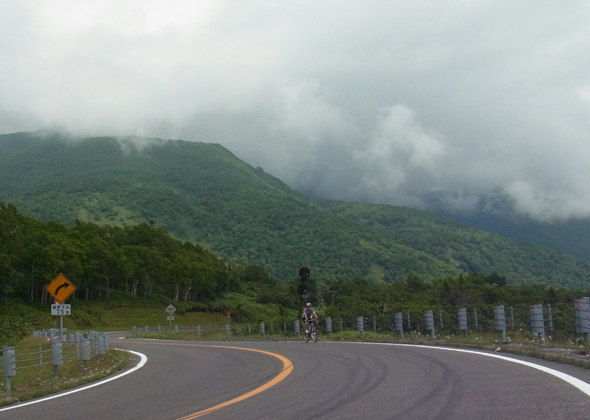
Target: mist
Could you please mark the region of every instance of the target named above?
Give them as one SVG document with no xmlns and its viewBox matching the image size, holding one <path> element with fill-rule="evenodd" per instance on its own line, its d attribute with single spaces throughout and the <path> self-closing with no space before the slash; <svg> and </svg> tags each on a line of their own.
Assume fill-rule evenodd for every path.
<svg viewBox="0 0 590 420">
<path fill-rule="evenodd" d="M 258 166 L 311 197 L 391 204 L 427 208 L 434 198 L 449 210 L 460 211 L 481 208 L 482 202 L 500 196 L 516 213 L 547 221 L 590 217 L 590 25 L 590 4 L 584 1 L 353 1 L 345 0 L 268 2 L 264 1 L 41 1 L 15 2 L 0 0 L 0 133 L 36 130 L 57 125 L 76 135 L 142 136 L 219 143 L 253 166 Z"/>
</svg>

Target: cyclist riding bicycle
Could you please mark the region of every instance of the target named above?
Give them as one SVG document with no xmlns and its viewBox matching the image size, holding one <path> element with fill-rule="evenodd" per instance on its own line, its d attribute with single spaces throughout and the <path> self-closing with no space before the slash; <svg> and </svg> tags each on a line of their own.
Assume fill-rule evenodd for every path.
<svg viewBox="0 0 590 420">
<path fill-rule="evenodd" d="M 311 323 L 313 319 L 318 320 L 318 316 L 313 308 L 311 303 L 306 303 L 306 307 L 303 311 L 303 313 L 302 317 L 304 320 L 306 324 L 306 333 L 308 332 L 310 321 Z"/>
</svg>

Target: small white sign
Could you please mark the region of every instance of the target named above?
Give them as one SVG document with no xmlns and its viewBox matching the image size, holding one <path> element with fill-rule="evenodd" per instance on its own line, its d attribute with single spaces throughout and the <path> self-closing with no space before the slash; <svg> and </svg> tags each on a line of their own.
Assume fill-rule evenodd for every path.
<svg viewBox="0 0 590 420">
<path fill-rule="evenodd" d="M 51 307 L 51 314 L 54 315 L 71 315 L 71 305 L 69 304 L 52 304 Z"/>
<path fill-rule="evenodd" d="M 167 320 L 170 321 L 174 320 L 174 316 L 167 316 Z"/>
<path fill-rule="evenodd" d="M 166 308 L 166 312 L 168 312 L 171 316 L 176 310 L 176 308 L 172 305 L 171 304 Z"/>
</svg>

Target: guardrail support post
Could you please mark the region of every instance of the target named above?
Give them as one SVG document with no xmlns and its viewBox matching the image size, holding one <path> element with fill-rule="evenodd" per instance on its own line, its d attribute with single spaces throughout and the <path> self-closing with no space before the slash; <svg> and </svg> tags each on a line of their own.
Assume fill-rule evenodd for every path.
<svg viewBox="0 0 590 420">
<path fill-rule="evenodd" d="M 43 351 L 42 344 L 38 344 L 38 350 L 39 362 L 39 366 L 42 366 L 43 362 Z"/>
<path fill-rule="evenodd" d="M 102 338 L 102 336 L 97 336 L 96 339 L 96 351 L 97 355 L 103 355 L 104 353 L 104 342 Z"/>
<path fill-rule="evenodd" d="M 86 364 L 90 359 L 90 339 L 86 338 L 83 338 L 81 342 L 82 346 L 82 357 L 81 357 L 84 364 Z"/>
<path fill-rule="evenodd" d="M 3 347 L 4 377 L 5 389 L 8 394 L 11 390 L 11 377 L 16 375 L 16 370 L 15 347 Z"/>
<path fill-rule="evenodd" d="M 59 374 L 59 366 L 63 364 L 63 353 L 62 342 L 60 341 L 55 341 L 55 339 L 52 343 L 53 366 L 53 372 L 54 376 L 58 376 Z"/>
</svg>

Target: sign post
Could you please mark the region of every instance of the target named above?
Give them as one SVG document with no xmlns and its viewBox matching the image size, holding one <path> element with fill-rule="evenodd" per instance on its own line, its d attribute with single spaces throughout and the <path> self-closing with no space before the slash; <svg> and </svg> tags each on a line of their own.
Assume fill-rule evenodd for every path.
<svg viewBox="0 0 590 420">
<path fill-rule="evenodd" d="M 300 296 L 299 316 L 301 316 L 302 310 L 303 297 L 309 293 L 309 289 L 306 283 L 310 275 L 310 269 L 304 266 L 299 269 L 300 282 L 297 288 L 297 291 Z"/>
<path fill-rule="evenodd" d="M 58 274 L 46 288 L 46 290 L 55 298 L 55 302 L 52 306 L 52 315 L 60 315 L 60 343 L 63 339 L 63 315 L 70 315 L 70 305 L 64 305 L 65 300 L 76 290 L 76 287 L 67 279 L 63 273 Z"/>
<path fill-rule="evenodd" d="M 171 329 L 171 323 L 173 319 L 174 321 L 174 317 L 173 315 L 176 310 L 176 308 L 171 304 L 166 308 L 166 312 L 168 313 L 167 320 L 169 321 L 169 325 Z"/>
</svg>

